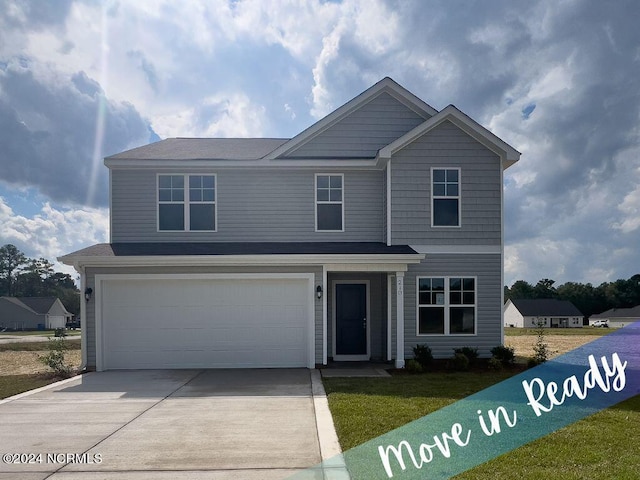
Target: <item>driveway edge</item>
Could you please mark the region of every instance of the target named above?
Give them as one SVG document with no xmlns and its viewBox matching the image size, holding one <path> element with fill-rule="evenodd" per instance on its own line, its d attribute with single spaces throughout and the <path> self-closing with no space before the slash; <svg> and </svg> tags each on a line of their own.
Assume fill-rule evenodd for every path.
<svg viewBox="0 0 640 480">
<path fill-rule="evenodd" d="M 342 453 L 335 428 L 322 381 L 321 375 L 319 370 L 315 369 L 311 371 L 311 378 L 312 394 L 319 440 L 321 457 L 323 462 Z"/>
<path fill-rule="evenodd" d="M 0 400 L 0 405 L 7 403 L 38 393 L 69 383 L 80 378 L 88 372 L 82 373 L 69 378 L 65 379 L 31 390 L 26 391 L 4 399 Z"/>
</svg>

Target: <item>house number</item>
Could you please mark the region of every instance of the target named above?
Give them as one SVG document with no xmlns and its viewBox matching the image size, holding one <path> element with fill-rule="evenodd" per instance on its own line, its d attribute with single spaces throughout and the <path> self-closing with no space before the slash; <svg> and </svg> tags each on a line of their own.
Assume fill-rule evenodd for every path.
<svg viewBox="0 0 640 480">
<path fill-rule="evenodd" d="M 403 278 L 397 278 L 397 294 L 398 296 L 402 296 L 403 294 Z"/>
</svg>

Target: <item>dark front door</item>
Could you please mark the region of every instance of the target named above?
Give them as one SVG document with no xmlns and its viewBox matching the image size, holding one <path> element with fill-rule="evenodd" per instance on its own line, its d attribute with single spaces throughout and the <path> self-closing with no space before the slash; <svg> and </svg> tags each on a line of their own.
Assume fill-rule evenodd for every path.
<svg viewBox="0 0 640 480">
<path fill-rule="evenodd" d="M 342 284 L 336 284 L 336 355 L 367 355 L 367 313 L 366 284 Z"/>
</svg>

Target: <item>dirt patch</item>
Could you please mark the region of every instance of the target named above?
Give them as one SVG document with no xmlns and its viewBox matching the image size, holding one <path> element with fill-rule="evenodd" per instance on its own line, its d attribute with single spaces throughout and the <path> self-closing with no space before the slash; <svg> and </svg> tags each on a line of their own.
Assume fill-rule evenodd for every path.
<svg viewBox="0 0 640 480">
<path fill-rule="evenodd" d="M 598 337 L 587 335 L 573 335 L 569 336 L 557 335 L 546 335 L 545 340 L 551 353 L 550 358 L 553 358 L 597 339 Z M 529 357 L 534 357 L 534 349 L 537 339 L 537 335 L 525 335 L 521 336 L 505 336 L 505 346 L 514 347 L 516 356 Z"/>
<path fill-rule="evenodd" d="M 18 375 L 40 373 L 48 372 L 51 370 L 46 366 L 38 361 L 38 355 L 43 355 L 47 353 L 46 351 L 2 351 L 0 354 L 0 376 L 11 375 Z M 81 363 L 81 352 L 78 350 L 67 351 L 65 358 L 70 365 L 74 368 L 78 368 Z"/>
</svg>

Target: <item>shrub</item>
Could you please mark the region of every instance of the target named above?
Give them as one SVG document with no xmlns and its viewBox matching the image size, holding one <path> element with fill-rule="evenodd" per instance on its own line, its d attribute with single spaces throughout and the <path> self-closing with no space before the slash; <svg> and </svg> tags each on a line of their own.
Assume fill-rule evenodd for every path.
<svg viewBox="0 0 640 480">
<path fill-rule="evenodd" d="M 490 370 L 499 371 L 503 370 L 503 365 L 502 361 L 497 358 L 498 357 L 492 356 L 494 357 L 490 358 L 487 365 Z"/>
<path fill-rule="evenodd" d="M 536 332 L 537 338 L 536 343 L 534 346 L 534 351 L 535 353 L 533 359 L 529 363 L 530 367 L 532 364 L 533 366 L 541 364 L 547 361 L 549 356 L 554 352 L 549 351 L 548 345 L 545 340 L 545 330 L 544 323 L 540 321 L 537 325 Z"/>
<path fill-rule="evenodd" d="M 66 351 L 70 349 L 63 336 L 58 338 L 50 338 L 47 345 L 48 353 L 44 355 L 38 356 L 38 360 L 53 370 L 55 375 L 61 377 L 69 377 L 74 373 L 71 365 L 67 364 L 65 359 Z"/>
<path fill-rule="evenodd" d="M 433 359 L 431 348 L 424 344 L 422 345 L 417 345 L 413 348 L 414 358 L 420 365 L 424 370 L 432 363 Z"/>
<path fill-rule="evenodd" d="M 454 354 L 462 354 L 466 356 L 470 362 L 470 363 L 474 363 L 478 358 L 479 354 L 478 352 L 478 348 L 467 347 L 464 347 L 460 348 L 454 349 Z"/>
<path fill-rule="evenodd" d="M 457 371 L 464 371 L 469 369 L 470 361 L 466 355 L 462 353 L 455 353 L 452 359 L 451 364 L 452 368 Z"/>
<path fill-rule="evenodd" d="M 420 373 L 424 370 L 422 366 L 417 360 L 413 359 L 408 359 L 405 364 L 405 368 L 408 372 L 413 373 Z"/>
<path fill-rule="evenodd" d="M 495 347 L 491 349 L 491 353 L 493 357 L 500 361 L 503 365 L 508 366 L 513 364 L 515 360 L 515 350 L 513 347 L 509 347 L 502 345 Z"/>
</svg>

